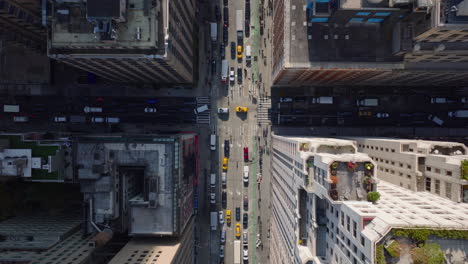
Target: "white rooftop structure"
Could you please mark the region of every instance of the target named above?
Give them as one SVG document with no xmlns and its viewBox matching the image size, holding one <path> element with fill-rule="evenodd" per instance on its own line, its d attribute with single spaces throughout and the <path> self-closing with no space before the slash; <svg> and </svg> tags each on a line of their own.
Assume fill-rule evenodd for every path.
<svg viewBox="0 0 468 264">
<path fill-rule="evenodd" d="M 32 164 L 31 149 L 4 149 L 3 152 L 0 152 L 0 176 L 10 176 L 27 177 L 31 177 L 31 166 Z"/>
</svg>

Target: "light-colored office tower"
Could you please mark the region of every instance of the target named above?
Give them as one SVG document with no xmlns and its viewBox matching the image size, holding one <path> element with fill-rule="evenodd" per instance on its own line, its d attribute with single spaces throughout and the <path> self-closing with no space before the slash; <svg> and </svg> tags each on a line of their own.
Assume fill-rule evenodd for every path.
<svg viewBox="0 0 468 264">
<path fill-rule="evenodd" d="M 468 166 L 464 169 L 463 164 L 468 162 L 468 149 L 464 144 L 451 142 L 433 141 L 405 139 L 377 138 L 350 138 L 357 141 L 359 151 L 368 154 L 378 165 L 378 177 L 386 181 L 414 191 L 426 191 L 431 193 L 456 202 L 461 202 L 468 203 Z"/>
<path fill-rule="evenodd" d="M 133 238 L 110 260 L 109 264 L 136 263 L 154 263 L 177 264 L 186 264 L 195 263 L 194 260 L 195 255 L 194 252 L 194 218 L 191 218 L 187 226 L 181 235 L 176 238 L 135 237 Z"/>
<path fill-rule="evenodd" d="M 348 85 L 402 85 L 406 86 L 439 85 L 459 85 L 468 82 L 468 37 L 468 7 L 467 0 L 443 0 L 425 1 L 391 0 L 336 1 L 328 0 L 282 0 L 273 2 L 272 56 L 273 74 L 273 82 L 275 86 Z"/>
<path fill-rule="evenodd" d="M 411 263 L 428 254 L 429 248 L 451 263 L 462 262 L 467 259 L 468 235 L 468 205 L 455 203 L 427 192 L 417 193 L 378 179 L 378 165 L 366 154 L 357 152 L 356 141 L 323 138 L 279 136 L 274 134 L 272 144 L 272 212 L 270 244 L 270 259 L 272 264 L 281 263 L 325 263 L 330 264 Z"/>
<path fill-rule="evenodd" d="M 52 10 L 52 18 L 51 31 L 49 35 L 48 52 L 50 57 L 113 81 L 131 83 L 191 83 L 193 79 L 193 30 L 195 22 L 195 13 L 196 5 L 194 0 L 171 1 L 167 0 L 156 0 L 152 1 L 142 0 L 55 0 Z"/>
</svg>

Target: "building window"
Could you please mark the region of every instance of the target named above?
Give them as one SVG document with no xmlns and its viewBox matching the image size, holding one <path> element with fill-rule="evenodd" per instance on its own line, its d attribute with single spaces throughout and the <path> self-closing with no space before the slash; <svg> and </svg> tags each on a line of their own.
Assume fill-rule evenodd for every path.
<svg viewBox="0 0 468 264">
<path fill-rule="evenodd" d="M 354 220 L 353 222 L 353 236 L 356 237 L 357 231 L 357 224 Z"/>
<path fill-rule="evenodd" d="M 431 178 L 427 177 L 426 180 L 425 185 L 426 183 L 426 191 L 431 191 Z"/>
<path fill-rule="evenodd" d="M 426 169 L 426 171 L 431 171 L 431 167 L 427 166 Z"/>
<path fill-rule="evenodd" d="M 452 172 L 447 170 L 446 172 L 447 176 L 452 176 Z"/>
<path fill-rule="evenodd" d="M 341 225 L 344 226 L 344 214 L 345 213 L 341 212 Z"/>
<path fill-rule="evenodd" d="M 407 167 L 408 169 L 412 169 L 412 166 L 408 164 Z"/>
<path fill-rule="evenodd" d="M 435 170 L 435 174 L 436 173 L 440 174 L 440 169 L 436 168 Z"/>
<path fill-rule="evenodd" d="M 357 253 L 357 249 L 356 245 L 353 244 L 353 250 L 356 255 Z"/>
<path fill-rule="evenodd" d="M 411 179 L 411 175 L 407 175 L 407 178 L 410 179 Z"/>
<path fill-rule="evenodd" d="M 346 216 L 347 220 L 346 218 L 347 222 L 347 231 L 350 232 L 350 217 L 348 216 Z"/>
<path fill-rule="evenodd" d="M 440 194 L 440 180 L 435 180 L 435 193 Z"/>
<path fill-rule="evenodd" d="M 361 254 L 361 258 L 362 262 L 365 262 L 365 256 L 363 252 L 361 252 L 360 256 Z"/>
<path fill-rule="evenodd" d="M 450 199 L 452 198 L 451 193 L 451 189 L 452 187 L 451 183 L 445 182 L 445 193 L 446 197 Z"/>
<path fill-rule="evenodd" d="M 365 241 L 363 236 L 360 236 L 361 244 L 363 246 L 365 246 Z"/>
</svg>

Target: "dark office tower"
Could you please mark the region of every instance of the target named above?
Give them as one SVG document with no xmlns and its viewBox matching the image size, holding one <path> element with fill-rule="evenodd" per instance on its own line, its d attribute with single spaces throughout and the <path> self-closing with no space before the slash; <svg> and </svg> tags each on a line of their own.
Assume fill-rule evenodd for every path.
<svg viewBox="0 0 468 264">
<path fill-rule="evenodd" d="M 392 0 L 281 0 L 274 1 L 273 22 L 273 83 L 279 86 L 329 85 L 459 85 L 468 82 L 468 7 L 467 0 L 457 0 L 453 1 L 443 0 L 426 1 Z"/>
<path fill-rule="evenodd" d="M 55 0 L 53 6 L 52 22 L 48 50 L 50 57 L 116 82 L 137 83 L 192 83 L 193 67 L 193 41 L 192 37 L 195 20 L 195 4 L 193 0 L 171 1 L 167 0 Z"/>
<path fill-rule="evenodd" d="M 20 0 L 16 1 L 12 0 L 0 0 L 0 40 L 17 45 L 23 46 L 38 51 L 46 51 L 46 29 L 42 26 L 41 11 L 40 1 L 32 1 Z"/>
</svg>

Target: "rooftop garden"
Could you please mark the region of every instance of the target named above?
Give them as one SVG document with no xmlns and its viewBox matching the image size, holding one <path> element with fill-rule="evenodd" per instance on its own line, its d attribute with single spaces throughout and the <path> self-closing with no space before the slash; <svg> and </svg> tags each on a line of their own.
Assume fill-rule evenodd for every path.
<svg viewBox="0 0 468 264">
<path fill-rule="evenodd" d="M 376 247 L 376 264 L 398 263 L 431 264 L 459 263 L 456 261 L 462 261 L 467 257 L 462 254 L 451 254 L 460 250 L 460 247 L 450 248 L 451 243 L 447 244 L 447 239 L 462 241 L 452 244 L 456 245 L 468 243 L 468 241 L 464 242 L 463 240 L 468 240 L 468 230 L 438 230 L 432 229 L 420 228 L 418 229 L 394 229 Z"/>
<path fill-rule="evenodd" d="M 461 178 L 465 180 L 468 180 L 468 160 L 465 160 L 461 161 Z"/>
<path fill-rule="evenodd" d="M 10 148 L 13 149 L 31 149 L 32 151 L 32 156 L 35 157 L 39 157 L 46 158 L 49 156 L 54 156 L 59 147 L 57 146 L 40 146 L 35 142 L 28 142 L 22 141 L 21 136 L 13 135 L 2 135 L 1 134 L 0 139 L 8 139 L 10 143 Z"/>
</svg>

